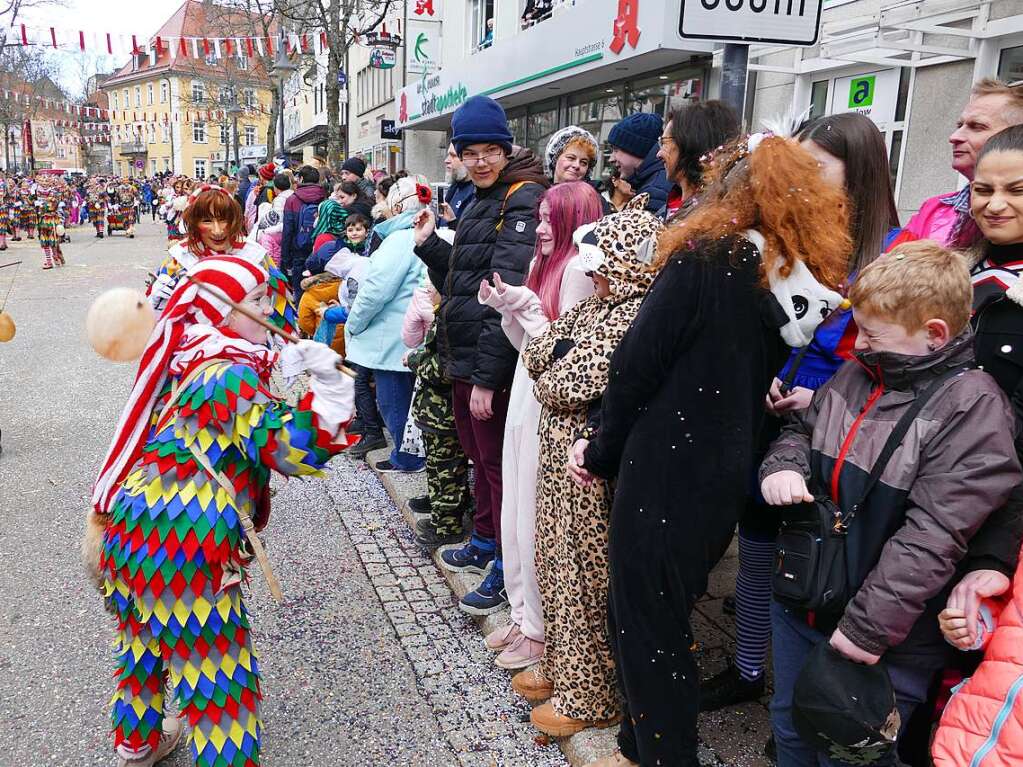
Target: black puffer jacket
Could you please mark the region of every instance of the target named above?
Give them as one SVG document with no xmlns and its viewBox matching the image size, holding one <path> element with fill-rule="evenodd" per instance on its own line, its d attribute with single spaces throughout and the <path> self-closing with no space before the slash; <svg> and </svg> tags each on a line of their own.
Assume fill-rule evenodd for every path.
<svg viewBox="0 0 1023 767">
<path fill-rule="evenodd" d="M 442 363 L 449 378 L 496 390 L 510 388 L 517 354 L 502 331 L 500 315 L 493 309 L 480 304 L 477 299 L 480 283 L 497 272 L 508 285 L 522 285 L 534 252 L 538 198 L 547 185 L 540 160 L 529 149 L 516 149 L 496 184 L 489 188 L 476 190 L 476 199 L 460 213 L 453 246 L 433 234 L 414 251 L 428 267 L 442 298 L 438 314 L 438 346 Z M 509 194 L 512 184 L 524 182 Z"/>
</svg>

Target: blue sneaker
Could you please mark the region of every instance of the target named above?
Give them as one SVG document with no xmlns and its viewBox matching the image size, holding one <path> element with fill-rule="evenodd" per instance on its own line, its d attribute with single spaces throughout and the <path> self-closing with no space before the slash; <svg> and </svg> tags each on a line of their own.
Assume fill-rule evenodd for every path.
<svg viewBox="0 0 1023 767">
<path fill-rule="evenodd" d="M 503 569 L 495 566 L 477 588 L 462 598 L 459 605 L 461 610 L 471 615 L 482 616 L 501 610 L 508 602 L 506 591 L 504 586 Z"/>
<path fill-rule="evenodd" d="M 452 572 L 469 573 L 483 575 L 496 556 L 494 543 L 483 540 L 473 535 L 467 543 L 460 547 L 443 550 L 440 557 L 441 566 Z"/>
</svg>

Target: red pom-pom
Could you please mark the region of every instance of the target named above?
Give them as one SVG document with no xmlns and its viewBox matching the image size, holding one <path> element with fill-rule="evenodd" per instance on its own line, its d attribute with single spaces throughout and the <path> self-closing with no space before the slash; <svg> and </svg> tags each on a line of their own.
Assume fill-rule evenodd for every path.
<svg viewBox="0 0 1023 767">
<path fill-rule="evenodd" d="M 432 199 L 432 188 L 426 185 L 416 183 L 416 196 L 420 203 L 424 205 L 429 205 Z"/>
</svg>

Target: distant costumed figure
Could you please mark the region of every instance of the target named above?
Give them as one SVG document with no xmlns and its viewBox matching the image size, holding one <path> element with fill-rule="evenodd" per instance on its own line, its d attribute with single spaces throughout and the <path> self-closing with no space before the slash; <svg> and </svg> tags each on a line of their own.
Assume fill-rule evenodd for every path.
<svg viewBox="0 0 1023 767">
<path fill-rule="evenodd" d="M 38 225 L 39 241 L 43 254 L 43 270 L 51 269 L 54 265 L 63 266 L 65 262 L 60 246 L 61 240 L 65 231 L 60 214 L 58 212 L 58 203 L 55 194 L 40 198 L 39 204 Z"/>
<path fill-rule="evenodd" d="M 34 239 L 35 235 L 34 233 L 38 223 L 38 217 L 35 205 L 34 195 L 27 185 L 23 184 L 19 194 L 21 202 L 20 211 L 20 219 L 19 224 L 20 228 L 25 230 L 28 239 Z"/>
<path fill-rule="evenodd" d="M 84 550 L 108 607 L 117 620 L 115 691 L 112 702 L 112 722 L 119 767 L 149 767 L 168 755 L 182 736 L 182 720 L 165 716 L 164 693 L 169 688 L 190 728 L 191 762 L 202 767 L 251 767 L 260 763 L 260 674 L 241 587 L 251 558 L 246 529 L 262 530 L 269 517 L 271 469 L 286 475 L 316 475 L 332 456 L 358 441 L 344 432 L 354 412 L 354 382 L 337 370 L 338 355 L 325 346 L 307 340 L 285 348 L 311 375 L 309 391 L 294 408 L 275 398 L 269 388 L 270 373 L 278 355 L 268 347 L 266 330 L 233 306 L 239 305 L 251 314 L 270 315 L 266 271 L 244 258 L 217 255 L 193 265 L 171 295 L 143 353 L 137 376 L 94 488 Z"/>
<path fill-rule="evenodd" d="M 270 321 L 283 330 L 293 333 L 297 325 L 297 312 L 293 302 L 288 281 L 269 257 L 262 245 L 244 240 L 244 221 L 240 205 L 226 190 L 218 186 L 203 185 L 193 190 L 181 215 L 186 234 L 183 239 L 174 244 L 156 272 L 156 278 L 149 287 L 148 296 L 155 310 L 161 311 L 180 278 L 179 273 L 182 268 L 191 268 L 205 258 L 220 254 L 237 256 L 268 271 L 267 294 L 271 302 Z"/>
<path fill-rule="evenodd" d="M 13 234 L 13 230 L 11 218 L 10 191 L 8 185 L 3 185 L 0 189 L 0 251 L 8 250 L 7 237 Z"/>
<path fill-rule="evenodd" d="M 96 231 L 95 237 L 102 239 L 104 235 L 107 207 L 105 202 L 99 193 L 94 192 L 89 195 L 87 203 L 87 212 L 89 221 Z"/>
</svg>

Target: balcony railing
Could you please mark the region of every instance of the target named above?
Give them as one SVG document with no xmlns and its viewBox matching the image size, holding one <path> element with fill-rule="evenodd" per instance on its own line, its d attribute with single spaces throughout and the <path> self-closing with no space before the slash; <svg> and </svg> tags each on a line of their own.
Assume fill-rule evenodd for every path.
<svg viewBox="0 0 1023 767">
<path fill-rule="evenodd" d="M 119 144 L 119 152 L 123 155 L 132 155 L 147 154 L 148 150 L 145 144 L 140 142 L 128 142 Z"/>
</svg>

